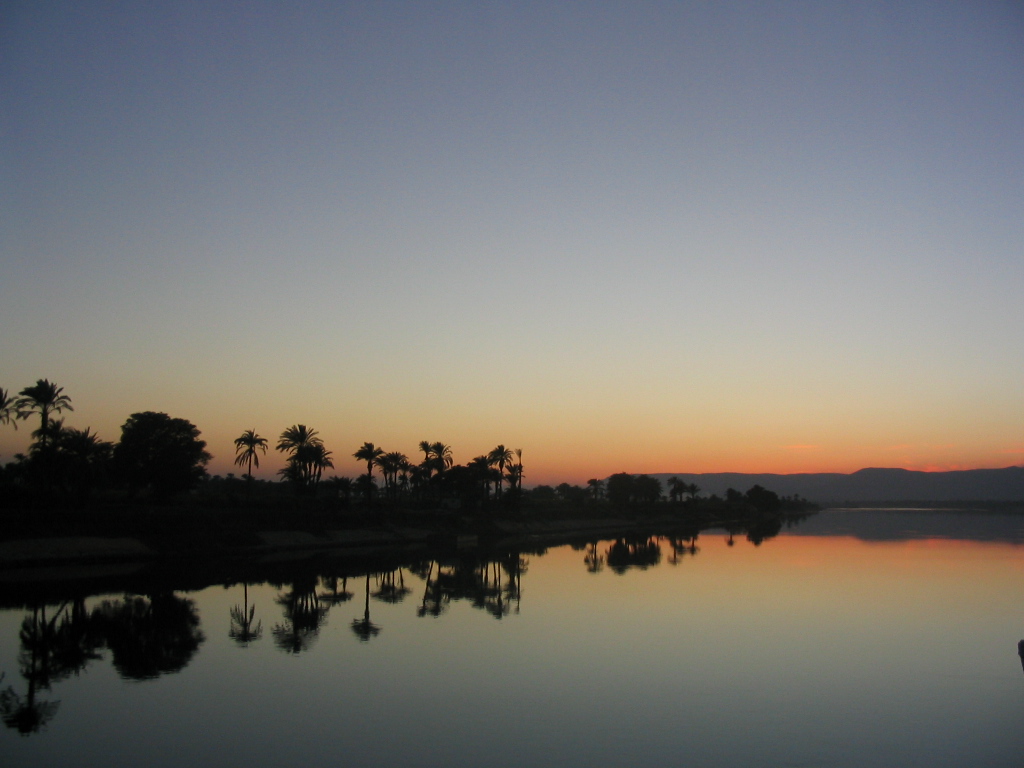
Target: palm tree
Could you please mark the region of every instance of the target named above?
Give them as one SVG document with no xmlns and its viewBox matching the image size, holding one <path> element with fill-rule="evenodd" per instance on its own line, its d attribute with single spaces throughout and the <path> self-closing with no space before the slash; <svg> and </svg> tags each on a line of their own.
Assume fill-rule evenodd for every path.
<svg viewBox="0 0 1024 768">
<path fill-rule="evenodd" d="M 303 457 L 307 468 L 308 477 L 315 487 L 318 485 L 321 479 L 323 471 L 327 468 L 335 469 L 331 456 L 332 452 L 326 449 L 322 443 L 318 443 L 309 447 L 306 451 L 307 455 Z"/>
<path fill-rule="evenodd" d="M 519 465 L 511 465 L 508 470 L 507 477 L 509 484 L 509 491 L 511 492 L 517 490 L 521 485 L 521 475 L 522 467 Z"/>
<path fill-rule="evenodd" d="M 280 472 L 285 478 L 294 482 L 299 489 L 307 487 L 318 482 L 324 468 L 333 466 L 330 457 L 331 453 L 326 450 L 316 430 L 311 429 L 299 423 L 282 432 L 276 449 L 289 454 L 288 465 Z"/>
<path fill-rule="evenodd" d="M 512 465 L 513 453 L 512 449 L 508 449 L 503 445 L 498 445 L 487 454 L 487 460 L 490 465 L 498 467 L 499 473 L 498 478 L 496 481 L 496 496 L 500 496 L 502 488 L 502 479 L 504 476 L 505 468 Z"/>
<path fill-rule="evenodd" d="M 317 431 L 309 428 L 302 424 L 297 424 L 283 431 L 280 435 L 276 450 L 293 454 L 297 450 L 304 445 L 322 443 Z"/>
<path fill-rule="evenodd" d="M 289 458 L 286 467 L 278 472 L 283 476 L 297 485 L 297 489 L 314 488 L 319 484 L 324 469 L 334 467 L 331 457 L 333 452 L 327 450 L 321 441 L 303 445 L 296 449 Z"/>
<path fill-rule="evenodd" d="M 386 486 L 393 500 L 397 493 L 398 474 L 409 466 L 408 458 L 405 454 L 395 451 L 393 452 L 384 453 L 379 457 L 377 462 L 384 476 Z"/>
<path fill-rule="evenodd" d="M 48 427 L 51 414 L 74 410 L 69 396 L 63 394 L 63 388 L 59 387 L 45 379 L 39 379 L 34 386 L 27 387 L 20 392 L 20 396 L 13 406 L 17 412 L 17 417 L 24 419 L 38 413 L 41 419 L 40 429 L 36 433 L 39 437 L 41 445 L 45 447 L 48 434 Z"/>
<path fill-rule="evenodd" d="M 374 464 L 379 462 L 379 460 L 385 453 L 383 449 L 377 447 L 371 442 L 365 442 L 352 456 L 358 460 L 362 460 L 367 462 L 367 476 L 372 477 L 372 472 Z"/>
<path fill-rule="evenodd" d="M 426 479 L 429 481 L 433 466 L 431 461 L 432 449 L 432 444 L 425 440 L 419 442 L 418 449 L 424 453 L 424 459 L 420 466 L 426 471 Z"/>
<path fill-rule="evenodd" d="M 342 500 L 346 506 L 348 505 L 353 487 L 353 481 L 347 477 L 334 476 L 324 482 L 334 491 L 338 499 Z"/>
<path fill-rule="evenodd" d="M 377 447 L 371 442 L 365 442 L 352 456 L 358 460 L 362 460 L 367 462 L 367 471 L 366 476 L 367 480 L 365 486 L 367 502 L 371 502 L 372 494 L 373 479 L 372 472 L 374 464 L 384 455 L 383 449 Z"/>
<path fill-rule="evenodd" d="M 586 482 L 594 500 L 599 500 L 603 498 L 605 489 L 604 481 L 596 478 L 592 478 Z"/>
<path fill-rule="evenodd" d="M 0 424 L 12 424 L 17 430 L 17 420 L 16 403 L 15 398 L 6 390 L 0 387 Z"/>
<path fill-rule="evenodd" d="M 253 480 L 252 469 L 253 465 L 259 467 L 258 451 L 262 451 L 265 456 L 268 446 L 268 440 L 260 436 L 253 430 L 246 430 L 241 436 L 234 441 L 236 452 L 235 464 L 239 466 L 247 465 L 247 472 L 249 480 Z"/>
<path fill-rule="evenodd" d="M 435 468 L 439 474 L 450 468 L 453 464 L 453 456 L 451 447 L 441 442 L 436 442 L 431 444 L 431 453 Z"/>
<path fill-rule="evenodd" d="M 105 478 L 114 449 L 114 444 L 102 440 L 89 428 L 82 430 L 74 428 L 64 428 L 62 419 L 49 422 L 48 433 L 52 455 L 48 458 L 54 462 L 56 485 L 60 486 L 66 491 L 73 492 L 80 501 L 88 498 L 96 486 L 102 483 Z"/>
<path fill-rule="evenodd" d="M 669 496 L 672 501 L 681 501 L 684 494 L 688 492 L 689 486 L 686 482 L 682 481 L 677 477 L 673 476 L 668 480 L 669 492 Z"/>
</svg>

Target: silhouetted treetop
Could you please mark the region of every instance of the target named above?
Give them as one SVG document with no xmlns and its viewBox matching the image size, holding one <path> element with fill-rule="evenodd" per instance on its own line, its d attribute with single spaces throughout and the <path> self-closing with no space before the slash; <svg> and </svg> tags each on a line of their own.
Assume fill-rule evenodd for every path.
<svg viewBox="0 0 1024 768">
<path fill-rule="evenodd" d="M 206 474 L 205 466 L 212 457 L 205 449 L 206 443 L 199 438 L 200 431 L 186 419 L 173 418 L 164 413 L 144 412 L 132 414 L 123 426 L 121 440 L 114 450 L 114 464 L 132 493 L 147 489 L 157 496 L 170 496 L 193 488 Z"/>
</svg>

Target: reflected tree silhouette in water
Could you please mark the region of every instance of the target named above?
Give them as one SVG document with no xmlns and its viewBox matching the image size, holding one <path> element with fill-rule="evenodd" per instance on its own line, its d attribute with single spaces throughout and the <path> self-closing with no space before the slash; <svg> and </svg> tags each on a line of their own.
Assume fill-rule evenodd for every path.
<svg viewBox="0 0 1024 768">
<path fill-rule="evenodd" d="M 598 573 L 603 570 L 605 562 L 605 557 L 598 552 L 598 541 L 593 541 L 587 545 L 583 563 L 584 562 L 586 569 L 589 573 Z"/>
<path fill-rule="evenodd" d="M 28 689 L 27 696 L 23 699 L 10 686 L 0 692 L 0 717 L 6 726 L 14 729 L 24 736 L 38 732 L 44 728 L 56 715 L 60 705 L 60 701 L 39 701 L 35 699 L 37 683 L 30 678 L 28 682 Z"/>
<path fill-rule="evenodd" d="M 435 561 L 430 561 L 428 569 L 423 576 L 425 582 L 424 591 L 420 607 L 417 610 L 417 617 L 429 616 L 436 619 L 446 612 L 450 599 L 437 578 L 433 578 L 435 566 Z"/>
<path fill-rule="evenodd" d="M 329 610 L 329 606 L 322 605 L 316 590 L 317 582 L 316 577 L 310 577 L 294 583 L 288 592 L 278 596 L 276 602 L 283 607 L 284 622 L 274 626 L 272 632 L 276 646 L 286 652 L 296 654 L 309 650 L 315 642 Z"/>
<path fill-rule="evenodd" d="M 351 600 L 355 594 L 347 590 L 347 577 L 340 577 L 333 576 L 322 576 L 320 580 L 321 586 L 327 592 L 321 592 L 318 596 L 320 600 L 330 606 L 336 605 Z"/>
<path fill-rule="evenodd" d="M 228 636 L 242 647 L 246 647 L 251 643 L 259 640 L 262 636 L 262 621 L 255 621 L 255 606 L 249 606 L 247 592 L 247 581 L 243 585 L 243 606 L 236 605 L 230 609 L 230 623 Z"/>
<path fill-rule="evenodd" d="M 377 589 L 372 596 L 382 602 L 394 604 L 402 601 L 412 592 L 411 588 L 406 587 L 402 567 L 397 569 L 376 575 Z"/>
<path fill-rule="evenodd" d="M 629 541 L 624 538 L 618 538 L 609 548 L 606 553 L 606 561 L 609 567 L 616 573 L 621 575 L 631 568 L 645 569 L 658 564 L 661 558 L 661 550 L 656 538 L 650 538 L 642 540 Z"/>
<path fill-rule="evenodd" d="M 112 664 L 123 677 L 137 680 L 152 679 L 161 675 L 179 672 L 190 662 L 205 638 L 199 627 L 200 621 L 194 600 L 178 597 L 172 593 L 161 593 L 147 597 L 127 596 L 121 601 L 105 601 L 93 611 L 92 620 L 101 628 L 107 647 L 112 651 Z"/>
<path fill-rule="evenodd" d="M 367 642 L 381 632 L 381 628 L 373 623 L 370 616 L 370 584 L 371 574 L 367 573 L 365 579 L 365 592 L 364 613 L 362 618 L 357 618 L 352 621 L 351 628 L 352 630 L 362 642 Z"/>
<path fill-rule="evenodd" d="M 473 607 L 483 610 L 499 620 L 511 612 L 519 613 L 521 594 L 521 576 L 527 571 L 528 561 L 518 553 L 511 553 L 496 559 L 484 559 L 471 555 L 465 555 L 450 563 L 443 564 L 439 561 L 432 563 L 425 577 L 425 588 L 421 604 L 416 615 L 437 617 L 444 613 L 450 603 L 457 600 L 468 600 Z"/>
<path fill-rule="evenodd" d="M 528 560 L 517 553 L 506 555 L 501 562 L 501 567 L 505 577 L 505 583 L 502 588 L 499 602 L 491 608 L 490 613 L 498 619 L 507 614 L 511 611 L 519 615 L 522 594 L 521 585 L 521 579 L 528 569 Z"/>
<path fill-rule="evenodd" d="M 88 628 L 88 618 L 80 601 L 76 601 L 78 611 L 64 603 L 48 618 L 46 605 L 34 606 L 30 614 L 24 618 L 19 631 L 19 671 L 27 683 L 27 691 L 24 697 L 17 694 L 12 685 L 0 692 L 0 717 L 6 725 L 23 735 L 38 732 L 57 714 L 60 701 L 38 701 L 37 692 L 49 690 L 55 682 L 81 671 L 91 659 L 98 658 L 96 651 L 97 644 Z"/>
<path fill-rule="evenodd" d="M 35 606 L 23 621 L 19 633 L 20 647 L 19 659 L 20 671 L 28 685 L 26 696 L 19 696 L 11 686 L 0 692 L 0 714 L 5 724 L 25 734 L 38 731 L 55 716 L 60 702 L 38 701 L 37 692 L 49 690 L 54 683 L 80 673 L 91 661 L 101 658 L 99 651 L 104 645 L 111 650 L 113 667 L 126 679 L 148 679 L 179 670 L 186 666 L 204 639 L 200 631 L 198 614 L 192 601 L 165 594 L 152 597 L 126 597 L 122 600 L 106 600 L 89 613 L 82 598 L 63 602 L 49 618 L 46 605 Z"/>
<path fill-rule="evenodd" d="M 758 546 L 765 541 L 778 535 L 782 529 L 782 520 L 777 517 L 766 517 L 754 520 L 747 526 L 747 539 L 756 546 Z"/>
<path fill-rule="evenodd" d="M 699 532 L 692 532 L 686 536 L 669 536 L 668 540 L 672 553 L 668 561 L 672 565 L 678 565 L 681 558 L 687 555 L 694 556 L 701 550 L 696 543 L 699 537 Z"/>
</svg>

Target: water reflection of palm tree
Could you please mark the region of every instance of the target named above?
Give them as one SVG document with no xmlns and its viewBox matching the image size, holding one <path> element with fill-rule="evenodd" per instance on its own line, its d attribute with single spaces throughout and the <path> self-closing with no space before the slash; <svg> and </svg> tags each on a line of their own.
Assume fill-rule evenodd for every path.
<svg viewBox="0 0 1024 768">
<path fill-rule="evenodd" d="M 340 578 L 341 586 L 339 591 L 339 578 L 336 576 L 322 576 L 320 585 L 329 591 L 325 593 L 321 592 L 318 596 L 320 600 L 331 606 L 351 600 L 355 594 L 347 590 L 347 577 Z"/>
<path fill-rule="evenodd" d="M 37 701 L 35 697 L 36 693 L 36 681 L 29 677 L 27 696 L 23 699 L 14 690 L 11 686 L 4 690 L 0 691 L 0 718 L 7 727 L 15 729 L 24 736 L 37 732 L 44 728 L 55 716 L 60 705 L 60 701 Z"/>
<path fill-rule="evenodd" d="M 500 588 L 495 596 L 488 601 L 486 608 L 491 615 L 499 620 L 510 613 L 514 607 L 515 614 L 520 613 L 521 595 L 521 575 L 526 572 L 528 561 L 517 553 L 511 553 L 495 563 L 496 567 L 500 563 L 501 571 L 506 575 L 506 581 Z"/>
<path fill-rule="evenodd" d="M 316 589 L 316 579 L 308 579 L 293 584 L 290 591 L 277 597 L 276 602 L 283 607 L 284 623 L 275 625 L 272 630 L 276 646 L 285 652 L 297 654 L 310 649 L 316 640 L 320 629 L 329 610 L 328 606 L 321 605 Z"/>
<path fill-rule="evenodd" d="M 20 671 L 28 685 L 26 696 L 22 699 L 11 686 L 0 692 L 0 717 L 6 725 L 25 735 L 39 731 L 55 716 L 60 702 L 37 701 L 36 696 L 38 690 L 49 690 L 52 684 L 83 668 L 90 658 L 96 658 L 95 646 L 90 648 L 82 639 L 88 635 L 87 630 L 64 613 L 67 603 L 63 603 L 49 619 L 44 605 L 33 606 L 31 613 L 24 618 L 19 633 L 20 646 L 19 661 Z"/>
<path fill-rule="evenodd" d="M 377 578 L 377 591 L 372 594 L 374 598 L 383 602 L 395 604 L 402 601 L 412 590 L 405 586 L 402 567 L 389 572 L 379 574 Z"/>
<path fill-rule="evenodd" d="M 425 577 L 425 586 L 421 604 L 417 611 L 419 617 L 429 616 L 437 618 L 446 611 L 449 604 L 449 599 L 447 594 L 441 586 L 440 579 L 436 577 L 432 579 L 435 562 L 431 561 Z M 439 577 L 441 564 L 437 563 L 437 571 Z"/>
<path fill-rule="evenodd" d="M 605 560 L 604 556 L 599 553 L 597 549 L 598 542 L 594 541 L 588 545 L 584 559 L 586 570 L 590 573 L 597 573 L 603 570 Z"/>
<path fill-rule="evenodd" d="M 247 587 L 247 582 L 243 582 L 244 602 L 242 607 L 237 605 L 230 609 L 230 624 L 228 636 L 242 647 L 246 647 L 251 643 L 260 639 L 262 635 L 262 621 L 254 621 L 255 606 L 248 606 Z"/>
<path fill-rule="evenodd" d="M 359 637 L 360 641 L 366 642 L 380 633 L 381 628 L 372 622 L 370 616 L 370 574 L 366 573 L 364 614 L 362 619 L 357 618 L 352 621 L 351 628 L 354 633 Z"/>
</svg>

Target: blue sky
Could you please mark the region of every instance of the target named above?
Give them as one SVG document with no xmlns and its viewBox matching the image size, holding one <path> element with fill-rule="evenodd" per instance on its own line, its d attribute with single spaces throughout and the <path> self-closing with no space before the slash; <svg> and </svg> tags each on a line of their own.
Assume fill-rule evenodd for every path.
<svg viewBox="0 0 1024 768">
<path fill-rule="evenodd" d="M 1019 307 L 1024 271 L 1024 9 L 1017 3 L 6 3 L 0 8 L 0 321 L 4 327 L 0 387 L 17 390 L 44 376 L 63 385 L 77 406 L 68 423 L 92 426 L 112 440 L 129 412 L 155 409 L 188 418 L 203 430 L 221 472 L 230 463 L 233 437 L 251 427 L 271 437 L 297 421 L 319 428 L 348 475 L 348 455 L 365 440 L 413 454 L 420 438 L 450 442 L 461 462 L 500 443 L 524 448 L 539 479 L 581 479 L 614 471 L 851 471 L 867 464 L 932 468 L 1024 463 L 1024 314 Z M 28 431 L 0 431 L 0 462 L 25 447 Z"/>
</svg>

